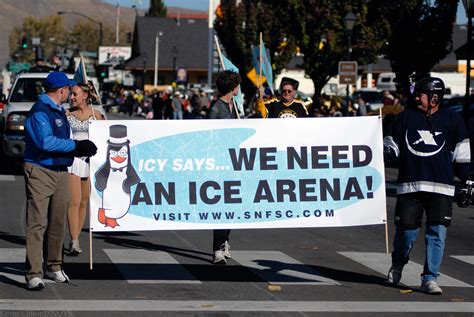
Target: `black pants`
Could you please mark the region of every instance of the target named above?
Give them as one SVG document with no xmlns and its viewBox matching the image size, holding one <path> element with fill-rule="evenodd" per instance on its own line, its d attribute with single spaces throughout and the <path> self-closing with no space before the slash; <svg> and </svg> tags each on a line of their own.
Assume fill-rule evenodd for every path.
<svg viewBox="0 0 474 317">
<path fill-rule="evenodd" d="M 213 251 L 220 250 L 221 245 L 226 241 L 228 241 L 231 230 L 229 229 L 220 229 L 218 230 L 213 230 Z"/>
<path fill-rule="evenodd" d="M 426 215 L 426 223 L 429 225 L 443 225 L 447 227 L 450 226 L 452 214 L 452 197 L 436 193 L 420 192 L 414 192 L 416 193 L 399 194 L 397 200 L 395 214 L 395 226 L 410 230 L 413 229 L 420 228 L 422 224 L 423 214 L 425 211 Z"/>
</svg>

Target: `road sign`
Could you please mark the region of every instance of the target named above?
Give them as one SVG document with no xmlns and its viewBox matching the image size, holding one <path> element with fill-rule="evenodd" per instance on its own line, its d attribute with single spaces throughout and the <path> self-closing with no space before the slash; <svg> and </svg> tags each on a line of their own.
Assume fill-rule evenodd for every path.
<svg viewBox="0 0 474 317">
<path fill-rule="evenodd" d="M 339 64 L 338 72 L 339 78 L 339 84 L 346 85 L 355 85 L 357 80 L 357 62 L 347 61 L 340 61 Z"/>
</svg>

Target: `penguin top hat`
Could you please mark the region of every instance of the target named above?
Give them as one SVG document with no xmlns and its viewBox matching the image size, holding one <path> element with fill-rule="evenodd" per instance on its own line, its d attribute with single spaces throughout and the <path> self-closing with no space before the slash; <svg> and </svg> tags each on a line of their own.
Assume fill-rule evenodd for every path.
<svg viewBox="0 0 474 317">
<path fill-rule="evenodd" d="M 110 127 L 110 134 L 109 132 L 110 137 L 108 141 L 106 142 L 110 145 L 117 146 L 122 146 L 127 145 L 131 142 L 127 139 L 127 127 L 124 125 L 113 125 L 111 126 Z"/>
<path fill-rule="evenodd" d="M 280 90 L 285 85 L 291 85 L 295 91 L 296 90 L 297 90 L 299 85 L 299 81 L 296 80 L 288 77 L 283 77 L 280 84 Z"/>
</svg>

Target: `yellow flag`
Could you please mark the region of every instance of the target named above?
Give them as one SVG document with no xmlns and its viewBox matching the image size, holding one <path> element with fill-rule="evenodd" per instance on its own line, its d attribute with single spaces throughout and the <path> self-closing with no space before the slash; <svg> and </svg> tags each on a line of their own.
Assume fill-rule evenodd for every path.
<svg viewBox="0 0 474 317">
<path fill-rule="evenodd" d="M 255 68 L 252 69 L 252 70 L 247 73 L 247 76 L 257 88 L 259 84 L 263 85 L 266 81 L 266 77 L 262 76 L 260 77 L 257 73 Z"/>
</svg>

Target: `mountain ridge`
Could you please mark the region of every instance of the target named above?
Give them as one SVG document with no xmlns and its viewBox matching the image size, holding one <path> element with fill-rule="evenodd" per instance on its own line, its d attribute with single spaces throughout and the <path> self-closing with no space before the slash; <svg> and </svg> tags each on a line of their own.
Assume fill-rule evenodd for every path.
<svg viewBox="0 0 474 317">
<path fill-rule="evenodd" d="M 72 11 L 79 12 L 95 20 L 101 21 L 105 25 L 110 25 L 115 30 L 116 6 L 99 0 L 1 0 L 0 21 L 0 69 L 2 69 L 9 59 L 9 36 L 14 27 L 22 27 L 24 17 L 33 16 L 39 18 L 56 15 L 58 11 Z M 136 14 L 143 16 L 146 10 L 136 10 L 135 8 L 120 6 L 120 24 L 129 29 L 133 29 Z M 169 13 L 192 14 L 197 13 L 201 13 L 204 11 L 175 7 L 167 7 Z M 66 26 L 70 27 L 77 21 L 84 18 L 77 15 L 69 14 L 62 16 L 65 22 Z"/>
</svg>

